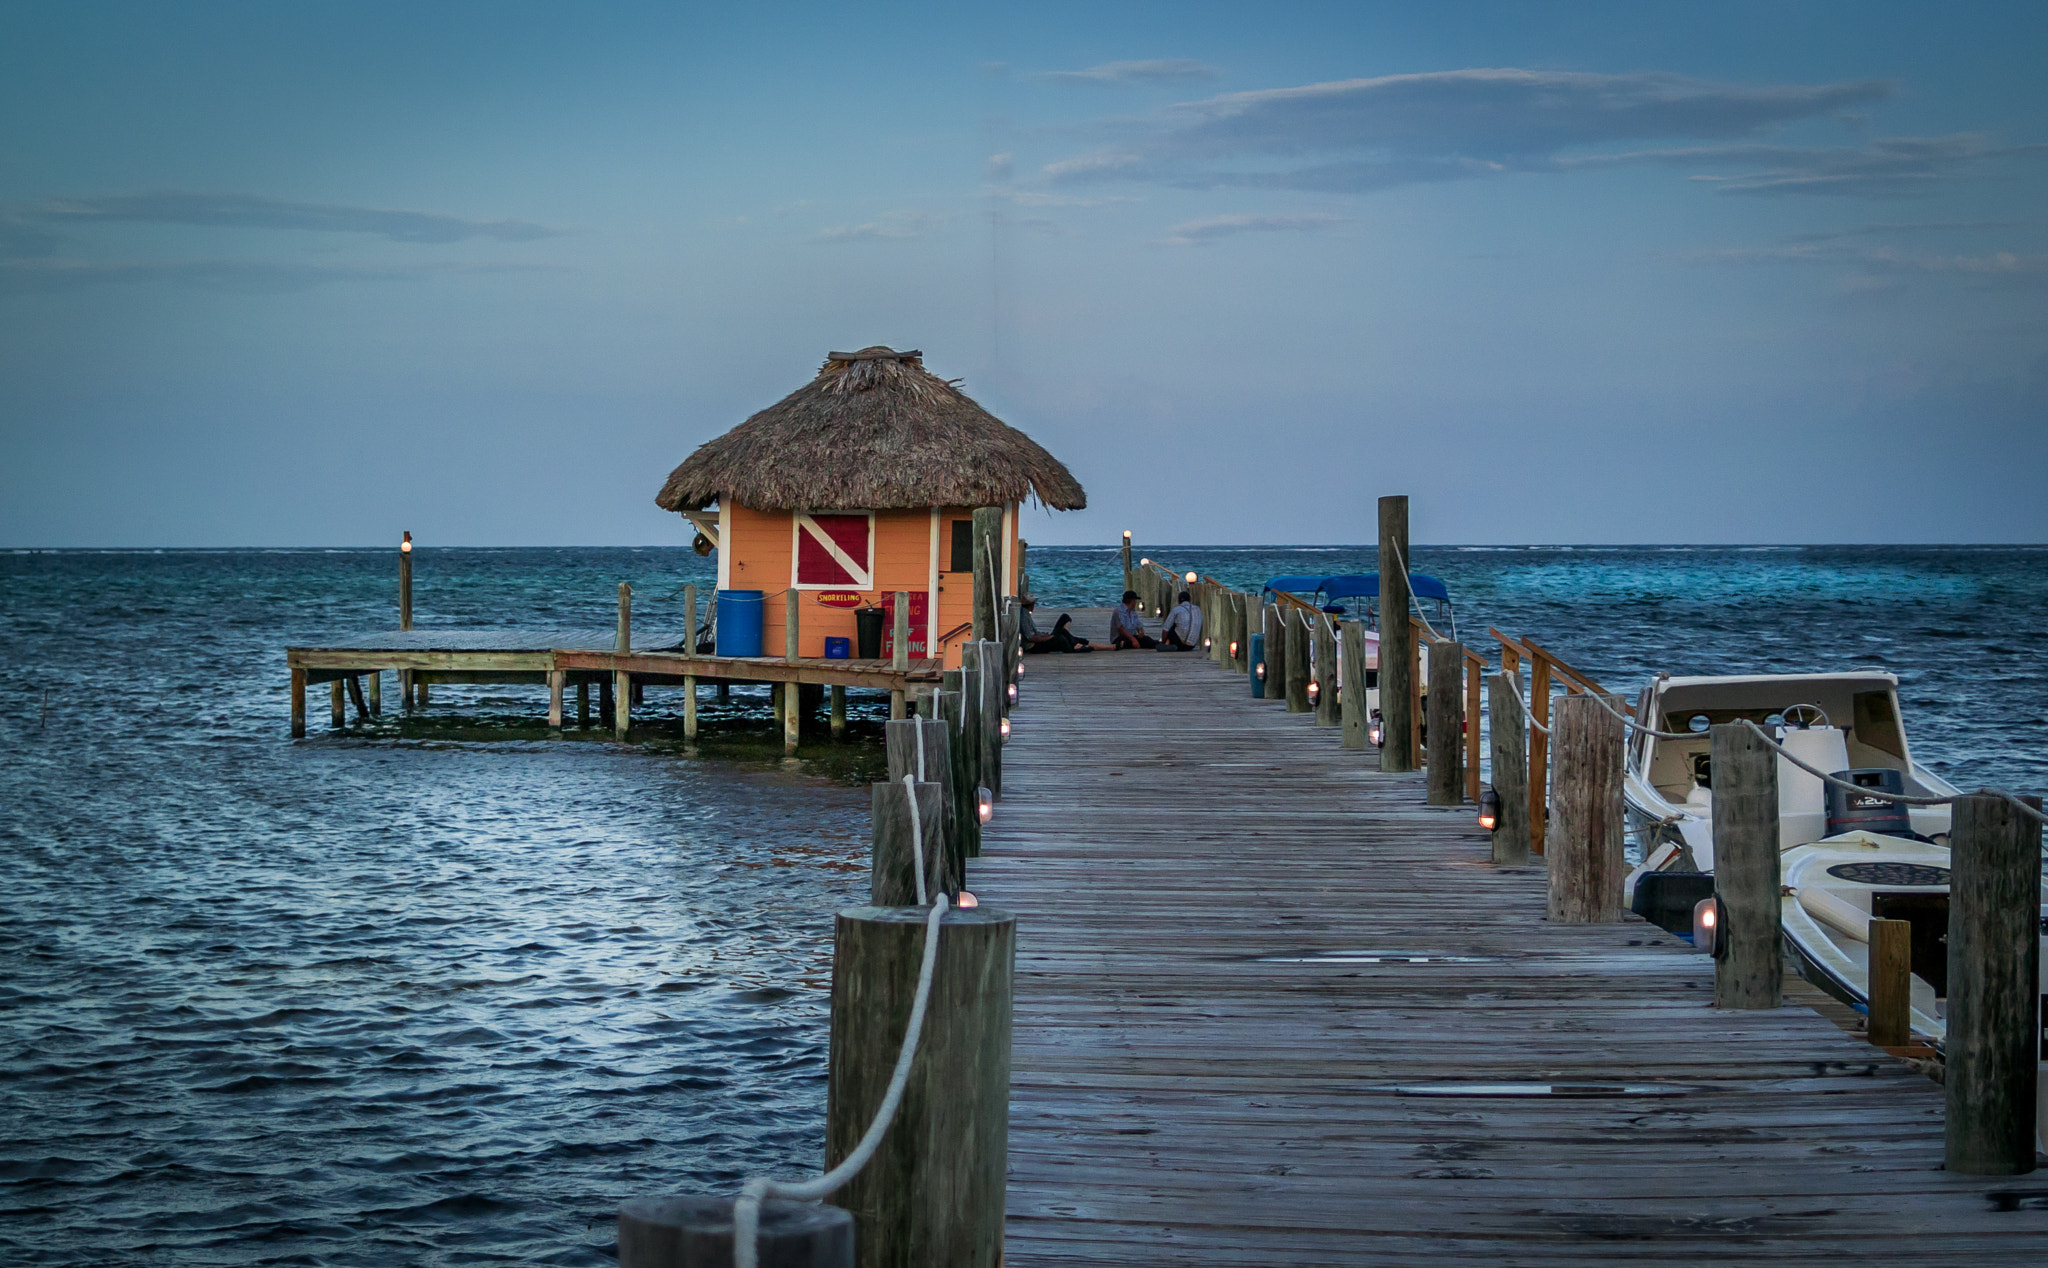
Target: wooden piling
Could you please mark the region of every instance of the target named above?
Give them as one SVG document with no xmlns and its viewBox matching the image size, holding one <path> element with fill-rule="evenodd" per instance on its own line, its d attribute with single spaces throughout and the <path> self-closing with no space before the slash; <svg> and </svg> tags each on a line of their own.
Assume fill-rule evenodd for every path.
<svg viewBox="0 0 2048 1268">
<path fill-rule="evenodd" d="M 892 635 L 893 643 L 891 662 L 892 668 L 899 671 L 907 670 L 909 662 L 909 592 L 900 590 L 895 593 Z"/>
<path fill-rule="evenodd" d="M 1780 805 L 1776 754 L 1755 730 L 1739 723 L 1713 726 L 1709 743 L 1712 778 L 1715 890 L 1723 908 L 1723 923 L 1716 935 L 1723 948 L 1715 960 L 1715 1007 L 1731 1009 L 1770 1009 L 1782 1002 L 1783 953 L 1780 860 Z M 1564 779 L 1568 761 L 1559 740 L 1559 778 Z M 1580 698 L 1568 697 L 1557 702 L 1560 710 Z"/>
<path fill-rule="evenodd" d="M 365 676 L 368 695 L 369 711 L 373 717 L 381 717 L 381 671 L 371 671 Z"/>
<path fill-rule="evenodd" d="M 578 725 L 582 729 L 588 729 L 591 723 L 590 714 L 590 694 L 588 681 L 579 680 L 576 685 Z"/>
<path fill-rule="evenodd" d="M 1133 554 L 1132 533 L 1126 529 L 1122 535 L 1121 561 L 1124 578 L 1124 588 L 1126 592 L 1134 590 Z"/>
<path fill-rule="evenodd" d="M 1263 605 L 1263 656 L 1265 667 L 1263 699 L 1286 704 L 1286 655 L 1285 632 L 1282 609 L 1277 605 Z"/>
<path fill-rule="evenodd" d="M 430 700 L 430 680 L 424 677 L 416 677 L 415 684 L 417 703 L 421 709 L 427 708 Z"/>
<path fill-rule="evenodd" d="M 1463 645 L 1445 638 L 1431 642 L 1429 661 L 1429 688 L 1427 698 L 1427 805 L 1460 806 L 1464 797 L 1464 761 L 1465 746 L 1462 684 L 1464 660 Z"/>
<path fill-rule="evenodd" d="M 1340 724 L 1339 677 L 1337 663 L 1337 641 L 1334 624 L 1329 614 L 1317 614 L 1313 631 L 1314 679 L 1317 685 L 1317 696 L 1315 702 L 1315 726 L 1335 728 Z"/>
<path fill-rule="evenodd" d="M 346 725 L 345 702 L 344 693 L 345 689 L 343 681 L 337 678 L 330 682 L 330 694 L 331 724 L 334 729 L 343 729 Z"/>
<path fill-rule="evenodd" d="M 1409 553 L 1408 498 L 1404 495 L 1391 495 L 1378 498 L 1379 533 L 1378 564 L 1380 599 L 1378 682 L 1385 743 L 1380 753 L 1380 769 L 1386 772 L 1411 772 L 1418 768 L 1420 757 L 1414 746 L 1415 641 L 1404 561 Z"/>
<path fill-rule="evenodd" d="M 1548 918 L 1554 922 L 1583 924 L 1619 922 L 1623 917 L 1622 890 L 1624 881 L 1622 772 L 1623 722 L 1590 697 L 1576 696 L 1558 700 L 1553 728 L 1558 753 L 1557 836 L 1552 848 L 1548 878 Z"/>
<path fill-rule="evenodd" d="M 306 734 L 306 671 L 301 668 L 291 668 L 290 673 L 290 734 L 292 738 L 304 738 Z"/>
<path fill-rule="evenodd" d="M 691 1195 L 627 1200 L 618 1215 L 618 1268 L 729 1268 L 734 1262 L 734 1198 Z M 852 1215 L 837 1206 L 770 1198 L 760 1204 L 756 1239 L 757 1263 L 768 1268 L 853 1268 L 855 1231 Z"/>
<path fill-rule="evenodd" d="M 1871 919 L 1867 931 L 1868 957 L 1868 1016 L 1867 1037 L 1872 1044 L 1883 1047 L 1902 1047 L 1910 1041 L 1911 921 L 1896 919 Z"/>
<path fill-rule="evenodd" d="M 361 675 L 351 674 L 345 679 L 350 702 L 355 706 L 358 724 L 368 721 L 370 714 L 369 705 L 364 695 L 361 682 Z"/>
<path fill-rule="evenodd" d="M 1281 610 L 1285 643 L 1285 706 L 1289 713 L 1309 712 L 1312 708 L 1307 688 L 1311 673 L 1309 627 L 1304 613 L 1291 607 Z"/>
<path fill-rule="evenodd" d="M 800 735 L 802 709 L 797 682 L 782 684 L 781 697 L 781 720 L 785 756 L 792 756 L 797 752 Z"/>
<path fill-rule="evenodd" d="M 1203 635 L 1208 641 L 1206 652 L 1211 662 L 1220 666 L 1227 662 L 1228 622 L 1225 614 L 1227 595 L 1221 587 L 1204 583 L 1202 587 Z"/>
<path fill-rule="evenodd" d="M 698 632 L 697 611 L 697 589 L 694 583 L 683 586 L 685 618 L 684 624 L 686 635 L 683 646 L 683 656 L 693 658 L 697 655 Z"/>
<path fill-rule="evenodd" d="M 973 687 L 973 676 L 964 668 L 943 672 L 941 708 L 949 727 L 949 743 L 953 766 L 963 852 L 967 858 L 979 857 L 980 851 L 980 827 L 977 810 L 976 793 L 980 785 L 979 694 Z M 963 647 L 963 662 L 974 645 L 968 644 Z"/>
<path fill-rule="evenodd" d="M 835 684 L 830 687 L 830 732 L 834 739 L 842 739 L 847 729 L 847 702 L 846 689 L 844 685 Z"/>
<path fill-rule="evenodd" d="M 614 675 L 613 704 L 614 732 L 616 739 L 623 740 L 629 736 L 632 694 L 632 679 L 628 672 L 616 671 Z"/>
<path fill-rule="evenodd" d="M 1259 617 L 1256 596 L 1247 592 L 1236 592 L 1234 596 L 1234 609 L 1233 632 L 1239 645 L 1235 670 L 1242 674 L 1248 674 L 1251 667 L 1250 639 L 1256 622 L 1263 619 Z"/>
<path fill-rule="evenodd" d="M 1348 620 L 1341 623 L 1341 748 L 1362 751 L 1369 747 L 1369 713 L 1366 682 L 1365 629 L 1363 620 Z"/>
<path fill-rule="evenodd" d="M 897 780 L 871 784 L 871 904 L 877 907 L 906 907 L 918 905 L 913 847 L 921 853 L 928 895 L 944 892 L 950 897 L 958 896 L 959 880 L 951 871 L 944 840 L 943 788 L 936 782 L 915 782 L 909 785 Z M 915 788 L 919 835 L 914 846 L 908 789 Z M 913 719 L 897 725 L 918 726 Z"/>
<path fill-rule="evenodd" d="M 905 692 L 900 689 L 892 689 L 890 696 L 890 720 L 902 720 L 908 716 L 908 706 Z"/>
<path fill-rule="evenodd" d="M 865 1268 L 904 1265 L 995 1268 L 1002 1256 L 1015 946 L 1015 917 L 989 906 L 945 913 L 923 1033 L 892 1128 L 867 1166 L 829 1201 L 854 1214 L 858 1263 Z M 926 913 L 919 909 L 866 907 L 840 911 L 836 922 L 830 1021 L 826 1165 L 845 1159 L 865 1131 L 888 1084 L 906 1030 L 924 947 Z"/>
<path fill-rule="evenodd" d="M 974 509 L 972 523 L 973 544 L 972 639 L 986 641 L 995 639 L 999 591 L 996 570 L 1000 563 L 999 542 L 1001 537 L 1003 512 L 1000 507 L 982 507 Z"/>
<path fill-rule="evenodd" d="M 548 675 L 549 699 L 548 724 L 551 730 L 559 731 L 563 725 L 564 703 L 564 690 L 566 679 L 566 670 L 549 670 Z"/>
<path fill-rule="evenodd" d="M 412 549 L 412 534 L 406 530 L 403 534 L 400 550 L 399 573 L 399 627 L 402 632 L 412 630 L 413 582 Z"/>
<path fill-rule="evenodd" d="M 1944 1090 L 1946 1105 L 1945 1161 L 1948 1172 L 1978 1175 L 2015 1175 L 2034 1171 L 2041 1030 L 2039 946 L 2042 826 L 1999 795 L 1982 792 L 1959 797 L 1953 806 L 1950 840 L 1951 863 Z M 1720 774 L 1715 769 L 1716 815 L 1718 823 Z"/>
<path fill-rule="evenodd" d="M 1001 670 L 1002 644 L 991 641 L 980 643 L 978 666 L 981 699 L 979 737 L 981 752 L 981 781 L 997 799 L 1002 795 L 1002 745 L 1000 727 L 1005 710 L 1006 683 Z"/>
<path fill-rule="evenodd" d="M 631 651 L 631 588 L 628 583 L 622 582 L 618 584 L 618 605 L 615 647 L 618 652 L 625 653 Z"/>
<path fill-rule="evenodd" d="M 948 873 L 958 885 L 964 885 L 965 869 L 964 828 L 960 821 L 962 802 L 953 773 L 949 724 L 936 714 L 888 723 L 885 745 L 890 780 L 899 781 L 908 774 L 918 782 L 937 782 L 942 788 L 941 809 L 942 831 Z"/>
<path fill-rule="evenodd" d="M 800 635 L 799 620 L 799 591 L 793 587 L 785 590 L 784 658 L 787 663 L 797 661 Z"/>
<path fill-rule="evenodd" d="M 686 674 L 683 679 L 684 705 L 684 737 L 686 741 L 693 742 L 698 738 L 699 730 L 698 699 L 698 688 L 696 676 Z"/>
<path fill-rule="evenodd" d="M 1481 798 L 1481 734 L 1483 662 L 1467 650 L 1461 655 L 1465 663 L 1464 731 L 1465 737 L 1464 771 L 1467 799 L 1476 804 Z"/>
<path fill-rule="evenodd" d="M 1492 862 L 1498 865 L 1524 865 L 1530 860 L 1526 752 L 1527 724 L 1514 696 L 1520 686 L 1516 677 L 1504 673 L 1489 675 L 1489 723 L 1492 773 L 1491 782 L 1500 802 L 1497 821 L 1492 834 Z"/>
<path fill-rule="evenodd" d="M 1545 856 L 1547 852 L 1549 790 L 1548 767 L 1550 733 L 1544 729 L 1551 725 L 1551 672 L 1549 659 L 1540 656 L 1532 659 L 1529 710 L 1535 724 L 1530 727 L 1528 738 L 1529 827 L 1532 855 Z"/>
</svg>

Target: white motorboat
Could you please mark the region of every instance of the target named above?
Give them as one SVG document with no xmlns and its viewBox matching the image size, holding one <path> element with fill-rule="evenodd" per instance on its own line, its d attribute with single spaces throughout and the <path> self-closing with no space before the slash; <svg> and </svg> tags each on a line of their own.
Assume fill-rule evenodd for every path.
<svg viewBox="0 0 2048 1268">
<path fill-rule="evenodd" d="M 1630 894 L 1640 874 L 1659 871 L 1713 871 L 1710 727 L 1748 718 L 1809 764 L 1875 790 L 1918 796 L 1951 796 L 1957 789 L 1913 760 L 1898 706 L 1896 676 L 1880 670 L 1827 674 L 1684 677 L 1659 676 L 1639 697 L 1635 718 L 1649 728 L 1686 737 L 1666 740 L 1639 729 L 1630 736 L 1623 787 L 1631 828 L 1643 840 L 1643 863 L 1628 879 Z M 1849 808 L 1830 826 L 1828 786 L 1781 756 L 1778 760 L 1781 849 L 1804 845 L 1859 826 L 1877 807 L 1894 805 L 1875 798 L 1854 798 L 1875 804 Z M 1950 826 L 1947 806 L 1913 807 L 1909 811 L 1911 833 L 1943 842 Z"/>
</svg>

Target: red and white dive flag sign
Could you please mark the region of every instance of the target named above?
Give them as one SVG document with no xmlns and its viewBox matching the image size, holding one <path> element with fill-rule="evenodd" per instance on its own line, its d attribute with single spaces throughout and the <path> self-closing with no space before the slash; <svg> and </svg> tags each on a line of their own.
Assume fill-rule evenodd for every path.
<svg viewBox="0 0 2048 1268">
<path fill-rule="evenodd" d="M 812 514 L 799 512 L 796 516 L 796 584 L 800 587 L 822 587 L 867 590 L 872 588 L 872 518 L 865 514 Z"/>
</svg>

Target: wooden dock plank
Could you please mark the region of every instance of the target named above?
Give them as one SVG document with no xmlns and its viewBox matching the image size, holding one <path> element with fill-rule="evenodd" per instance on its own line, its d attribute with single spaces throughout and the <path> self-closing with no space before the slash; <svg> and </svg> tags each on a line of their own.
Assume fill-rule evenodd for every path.
<svg viewBox="0 0 2048 1268">
<path fill-rule="evenodd" d="M 1935 1264 L 2048 1262 L 2048 1186 L 1944 1172 L 1940 1088 L 1806 1007 L 1734 1013 L 1712 1010 L 1712 962 L 1646 923 L 1569 927 L 1545 922 L 1542 865 L 1496 869 L 1470 808 L 1426 808 L 1422 775 L 1385 775 L 1308 718 L 1250 698 L 1245 680 L 1195 656 L 1131 652 L 1032 658 L 1004 767 L 1004 796 L 969 875 L 971 889 L 1019 915 L 1007 1260 L 1008 1265 L 1588 1263 L 1683 1258 L 1698 1262 L 1837 1263 L 1850 1256 Z M 1651 1086 L 1678 1094 L 1524 1098 L 1405 1095 L 1402 1088 L 1479 1082 Z"/>
</svg>

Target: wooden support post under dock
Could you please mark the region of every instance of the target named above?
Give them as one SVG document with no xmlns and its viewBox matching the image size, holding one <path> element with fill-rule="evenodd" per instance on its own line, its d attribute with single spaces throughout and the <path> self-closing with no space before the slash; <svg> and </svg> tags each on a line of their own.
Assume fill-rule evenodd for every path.
<svg viewBox="0 0 2048 1268">
<path fill-rule="evenodd" d="M 1496 865 L 1525 865 L 1530 858 L 1526 752 L 1527 724 L 1515 695 L 1520 686 L 1515 676 L 1505 673 L 1489 675 L 1489 727 L 1491 748 L 1492 784 L 1500 802 L 1496 827 L 1491 835 L 1491 859 Z"/>
<path fill-rule="evenodd" d="M 686 741 L 693 742 L 697 740 L 699 733 L 699 717 L 698 684 L 695 676 L 686 674 L 683 681 L 684 699 L 684 737 Z"/>
<path fill-rule="evenodd" d="M 1380 768 L 1388 772 L 1407 772 L 1417 770 L 1421 756 L 1415 749 L 1413 735 L 1418 721 L 1413 714 L 1416 668 L 1415 639 L 1404 561 L 1408 553 L 1408 498 L 1401 494 L 1378 498 L 1379 533 L 1378 562 L 1380 601 L 1378 680 L 1384 742 L 1380 752 Z"/>
<path fill-rule="evenodd" d="M 366 675 L 368 695 L 369 710 L 373 717 L 381 717 L 381 671 L 372 671 Z"/>
<path fill-rule="evenodd" d="M 1340 723 L 1340 704 L 1338 692 L 1337 641 L 1331 616 L 1319 613 L 1315 616 L 1312 640 L 1314 661 L 1314 681 L 1316 685 L 1315 712 L 1315 726 L 1334 728 Z"/>
<path fill-rule="evenodd" d="M 1868 1015 L 1867 1036 L 1872 1044 L 1882 1047 L 1902 1047 L 1910 1041 L 1911 973 L 1911 921 L 1896 919 L 1871 919 L 1868 925 Z"/>
<path fill-rule="evenodd" d="M 551 670 L 548 674 L 549 702 L 548 725 L 553 730 L 559 731 L 563 725 L 564 703 L 564 691 L 567 672 L 559 670 Z"/>
<path fill-rule="evenodd" d="M 1564 923 L 1608 923 L 1623 920 L 1622 892 L 1626 873 L 1623 849 L 1624 809 L 1622 793 L 1623 723 L 1589 696 L 1571 696 L 1558 700 L 1553 727 L 1559 757 L 1557 794 L 1558 832 L 1550 858 L 1548 897 L 1549 919 Z"/>
<path fill-rule="evenodd" d="M 1713 726 L 1710 739 L 1713 804 L 1714 887 L 1723 909 L 1723 924 L 1716 933 L 1723 946 L 1716 958 L 1715 1006 L 1730 1009 L 1770 1009 L 1781 1005 L 1783 992 L 1782 890 L 1780 880 L 1780 801 L 1776 755 L 1756 731 L 1738 722 Z M 1569 763 L 1560 729 L 1559 776 L 1562 783 Z M 1584 697 L 1568 697 L 1557 702 L 1560 710 Z M 1558 791 L 1561 813 L 1565 793 Z"/>
<path fill-rule="evenodd" d="M 1442 638 L 1431 643 L 1429 661 L 1429 689 L 1427 699 L 1427 804 L 1452 807 L 1461 804 L 1464 795 L 1463 760 L 1465 750 L 1464 719 L 1462 715 L 1464 655 L 1462 644 Z M 1477 717 L 1470 720 L 1473 727 L 1477 727 Z"/>
<path fill-rule="evenodd" d="M 830 687 L 830 733 L 835 740 L 843 739 L 847 729 L 847 702 L 846 689 L 844 685 L 835 684 Z"/>
<path fill-rule="evenodd" d="M 304 669 L 295 667 L 290 670 L 290 734 L 293 739 L 304 738 L 306 734 L 306 703 L 307 675 Z"/>
<path fill-rule="evenodd" d="M 1354 751 L 1365 751 L 1369 746 L 1369 716 L 1364 622 L 1360 620 L 1348 620 L 1341 623 L 1341 748 Z"/>
<path fill-rule="evenodd" d="M 613 700 L 614 733 L 616 739 L 625 740 L 629 735 L 631 705 L 631 675 L 625 671 L 616 671 L 614 675 Z"/>
<path fill-rule="evenodd" d="M 589 682 L 580 679 L 576 685 L 578 726 L 582 729 L 588 729 L 591 723 L 590 714 L 590 697 Z"/>
<path fill-rule="evenodd" d="M 1946 1170 L 1961 1174 L 2000 1176 L 2030 1173 L 2036 1166 L 2035 1140 L 2041 1036 L 2039 951 L 2042 826 L 2002 797 L 1985 792 L 1966 795 L 1954 802 L 1950 841 L 1951 869 L 1945 1057 Z"/>
<path fill-rule="evenodd" d="M 345 703 L 344 694 L 345 688 L 342 679 L 336 679 L 330 682 L 330 700 L 331 726 L 335 729 L 343 729 L 346 724 Z"/>
<path fill-rule="evenodd" d="M 916 1061 L 886 1145 L 830 1202 L 854 1214 L 859 1263 L 865 1268 L 899 1265 L 996 1268 L 1003 1256 L 1016 920 L 1006 913 L 984 906 L 943 915 L 932 992 Z M 890 1080 L 909 1018 L 924 947 L 926 911 L 872 906 L 841 911 L 836 920 L 830 1017 L 826 1159 L 828 1169 L 847 1156 L 867 1129 Z"/>
</svg>

